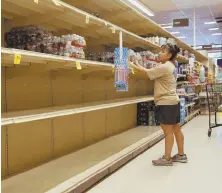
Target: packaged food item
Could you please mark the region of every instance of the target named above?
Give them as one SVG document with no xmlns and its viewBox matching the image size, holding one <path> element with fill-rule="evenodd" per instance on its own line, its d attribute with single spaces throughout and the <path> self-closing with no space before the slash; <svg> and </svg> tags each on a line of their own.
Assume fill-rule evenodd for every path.
<svg viewBox="0 0 222 193">
<path fill-rule="evenodd" d="M 200 71 L 200 80 L 203 84 L 205 81 L 205 69 L 202 65 Z"/>
<path fill-rule="evenodd" d="M 145 68 L 151 68 L 158 64 L 156 61 L 156 55 L 153 53 L 149 51 L 135 52 L 133 50 L 129 50 L 129 61 L 136 63 L 134 64 L 139 64 Z"/>
<path fill-rule="evenodd" d="M 159 45 L 161 46 L 165 44 L 167 40 L 166 38 L 162 37 L 160 39 L 160 44 Z"/>
<path fill-rule="evenodd" d="M 188 59 L 189 57 L 189 51 L 188 50 L 184 50 L 183 52 L 183 56 L 187 57 Z"/>
<path fill-rule="evenodd" d="M 46 30 L 42 28 L 34 26 L 26 26 L 24 27 L 20 27 L 14 28 L 9 32 L 5 34 L 5 40 L 6 44 L 5 46 L 9 48 L 13 48 L 44 53 L 58 55 L 63 56 L 67 56 L 76 58 L 81 59 L 85 59 L 85 54 L 83 49 L 86 48 L 86 43 L 85 38 L 75 34 L 64 35 L 60 37 L 54 36 L 52 31 Z"/>
<path fill-rule="evenodd" d="M 102 62 L 111 63 L 113 64 L 115 59 L 114 53 L 112 52 L 104 52 L 94 53 L 86 52 L 86 58 L 87 60 L 98 61 Z"/>
<path fill-rule="evenodd" d="M 146 39 L 151 42 L 151 43 L 156 44 L 160 46 L 161 46 L 165 44 L 166 44 L 167 40 L 167 38 L 155 36 L 156 37 L 147 37 Z"/>
</svg>

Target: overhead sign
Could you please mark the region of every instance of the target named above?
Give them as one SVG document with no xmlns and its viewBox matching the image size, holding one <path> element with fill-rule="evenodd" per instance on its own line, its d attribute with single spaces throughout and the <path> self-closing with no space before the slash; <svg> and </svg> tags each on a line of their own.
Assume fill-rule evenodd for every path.
<svg viewBox="0 0 222 193">
<path fill-rule="evenodd" d="M 212 45 L 203 45 L 202 48 L 204 50 L 211 50 L 212 49 Z"/>
<path fill-rule="evenodd" d="M 189 19 L 188 18 L 185 18 L 181 19 L 174 19 L 173 22 L 173 27 L 185 27 L 189 26 Z"/>
</svg>

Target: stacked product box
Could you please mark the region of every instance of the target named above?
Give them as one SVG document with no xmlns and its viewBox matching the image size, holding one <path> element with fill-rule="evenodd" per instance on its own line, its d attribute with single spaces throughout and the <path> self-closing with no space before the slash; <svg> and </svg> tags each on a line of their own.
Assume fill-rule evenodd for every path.
<svg viewBox="0 0 222 193">
<path fill-rule="evenodd" d="M 137 108 L 137 125 L 150 126 L 154 126 L 158 125 L 156 121 L 155 114 L 155 104 L 152 102 L 141 102 L 143 103 L 138 103 Z"/>
<path fill-rule="evenodd" d="M 186 117 L 186 102 L 185 98 L 180 98 L 180 121 L 182 125 L 185 121 Z"/>
</svg>

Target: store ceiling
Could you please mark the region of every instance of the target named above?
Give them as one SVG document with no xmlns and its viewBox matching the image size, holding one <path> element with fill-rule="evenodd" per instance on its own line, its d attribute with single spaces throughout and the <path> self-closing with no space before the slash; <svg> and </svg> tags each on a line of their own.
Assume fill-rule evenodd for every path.
<svg viewBox="0 0 222 193">
<path fill-rule="evenodd" d="M 181 32 L 175 36 L 185 36 L 186 38 L 182 40 L 191 45 L 193 45 L 193 16 L 194 6 L 196 6 L 196 10 L 197 38 L 197 45 L 216 44 L 222 44 L 222 36 L 212 36 L 213 33 L 222 33 L 222 23 L 218 23 L 209 25 L 205 25 L 204 22 L 215 21 L 215 18 L 222 17 L 222 0 L 185 0 L 187 1 L 181 0 L 164 0 L 164 4 L 162 0 L 157 0 L 153 3 L 147 0 L 141 0 L 145 5 L 155 12 L 155 16 L 151 18 L 157 23 L 160 24 L 171 23 L 173 19 L 180 18 L 184 18 L 188 17 L 190 20 L 190 26 L 188 27 L 178 28 L 166 29 L 170 32 Z M 209 31 L 210 28 L 219 28 L 219 30 L 213 31 Z"/>
<path fill-rule="evenodd" d="M 222 44 L 222 36 L 212 36 L 212 33 L 217 33 L 222 32 L 222 23 L 220 24 L 205 25 L 204 22 L 211 21 L 215 21 L 215 17 L 222 17 L 222 0 L 157 0 L 139 0 L 154 12 L 155 16 L 150 18 L 159 24 L 171 23 L 174 18 L 180 18 L 189 17 L 190 21 L 190 25 L 189 27 L 166 29 L 170 32 L 178 31 L 181 33 L 174 36 L 185 36 L 186 38 L 181 40 L 193 46 L 193 11 L 194 3 L 196 6 L 197 38 L 196 43 L 197 45 L 216 44 Z M 133 21 L 132 17 L 137 14 L 129 10 L 122 4 L 120 0 L 62 0 L 76 7 L 86 11 L 92 13 L 98 14 L 98 17 L 102 18 L 125 28 L 135 33 L 138 32 L 139 35 L 149 34 L 149 33 L 157 35 L 162 33 L 157 29 L 151 29 L 143 26 L 144 19 L 136 17 Z M 209 28 L 215 28 L 219 27 L 220 29 L 216 31 L 209 31 Z M 130 17 L 125 17 L 128 15 Z"/>
</svg>

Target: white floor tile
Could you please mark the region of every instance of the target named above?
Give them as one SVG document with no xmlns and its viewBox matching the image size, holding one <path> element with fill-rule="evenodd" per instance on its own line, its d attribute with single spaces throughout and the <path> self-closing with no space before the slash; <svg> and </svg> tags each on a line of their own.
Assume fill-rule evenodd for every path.
<svg viewBox="0 0 222 193">
<path fill-rule="evenodd" d="M 173 167 L 154 167 L 151 163 L 152 159 L 158 158 L 159 156 L 163 155 L 164 141 L 162 141 L 150 149 L 102 182 L 87 192 L 90 193 L 162 193 L 222 193 L 222 127 L 214 128 L 210 139 L 207 135 L 208 127 L 208 116 L 199 116 L 184 126 L 185 142 L 185 147 L 189 162 L 188 164 L 175 163 Z M 176 153 L 176 147 L 175 145 L 173 152 Z"/>
</svg>

